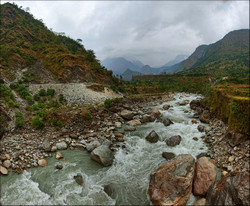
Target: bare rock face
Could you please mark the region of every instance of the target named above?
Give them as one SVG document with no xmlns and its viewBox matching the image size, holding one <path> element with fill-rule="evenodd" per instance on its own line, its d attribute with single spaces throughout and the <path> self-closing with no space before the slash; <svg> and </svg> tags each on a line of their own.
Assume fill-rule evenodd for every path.
<svg viewBox="0 0 250 206">
<path fill-rule="evenodd" d="M 172 146 L 172 147 L 180 144 L 181 140 L 181 136 L 179 135 L 175 135 L 177 136 L 173 136 L 169 138 L 166 142 L 166 143 L 168 146 Z"/>
<path fill-rule="evenodd" d="M 250 183 L 249 178 L 250 180 L 249 172 L 245 171 L 238 174 L 236 176 L 226 177 L 220 180 L 215 182 L 209 189 L 206 198 L 206 205 L 250 205 L 250 195 L 249 191 L 250 187 Z"/>
<path fill-rule="evenodd" d="M 187 154 L 182 154 L 171 160 L 162 164 L 159 168 L 152 172 L 150 176 L 150 180 L 148 192 L 151 202 L 155 205 L 185 205 L 189 197 L 192 190 L 192 185 L 194 174 L 194 166 L 195 160 L 191 155 Z"/>
<path fill-rule="evenodd" d="M 132 120 L 134 115 L 132 111 L 127 110 L 123 110 L 121 111 L 121 115 L 124 119 L 128 120 Z"/>
<path fill-rule="evenodd" d="M 198 159 L 195 166 L 195 174 L 194 179 L 193 194 L 199 196 L 205 195 L 207 192 L 209 188 L 216 180 L 217 173 L 216 172 L 216 168 L 214 164 L 209 161 L 207 157 L 202 157 Z"/>
<path fill-rule="evenodd" d="M 109 148 L 109 147 L 105 145 L 102 145 L 94 149 L 91 153 L 91 159 L 103 165 L 104 166 L 108 166 L 112 165 L 114 156 L 112 152 Z"/>
</svg>

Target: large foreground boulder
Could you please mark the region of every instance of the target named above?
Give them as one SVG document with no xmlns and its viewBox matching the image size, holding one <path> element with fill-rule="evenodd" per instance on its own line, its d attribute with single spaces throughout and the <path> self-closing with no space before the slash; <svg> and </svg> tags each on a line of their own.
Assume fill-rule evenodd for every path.
<svg viewBox="0 0 250 206">
<path fill-rule="evenodd" d="M 166 141 L 166 143 L 167 145 L 172 147 L 180 144 L 181 140 L 181 136 L 180 135 L 176 135 L 171 137 Z"/>
<path fill-rule="evenodd" d="M 146 139 L 148 142 L 152 143 L 154 143 L 158 142 L 159 138 L 158 134 L 153 130 L 146 136 L 145 140 Z"/>
<path fill-rule="evenodd" d="M 234 176 L 233 176 L 226 178 L 226 177 L 216 182 L 209 188 L 206 199 L 206 205 L 250 205 L 250 192 L 249 194 L 250 189 L 249 172 L 242 172 Z"/>
<path fill-rule="evenodd" d="M 216 180 L 217 173 L 216 172 L 216 168 L 214 164 L 209 161 L 207 157 L 202 157 L 198 159 L 195 166 L 195 174 L 194 179 L 193 194 L 199 196 L 206 195 L 207 192 L 209 188 Z"/>
<path fill-rule="evenodd" d="M 159 168 L 152 172 L 150 176 L 150 180 L 148 192 L 151 202 L 155 205 L 185 205 L 189 198 L 190 194 L 192 190 L 192 184 L 194 173 L 194 166 L 195 160 L 191 155 L 187 154 L 182 154 L 171 160 L 162 164 Z"/>
<path fill-rule="evenodd" d="M 114 156 L 112 151 L 110 150 L 108 146 L 104 145 L 102 145 L 94 149 L 91 153 L 91 159 L 103 165 L 104 166 L 108 166 L 112 165 Z"/>
</svg>

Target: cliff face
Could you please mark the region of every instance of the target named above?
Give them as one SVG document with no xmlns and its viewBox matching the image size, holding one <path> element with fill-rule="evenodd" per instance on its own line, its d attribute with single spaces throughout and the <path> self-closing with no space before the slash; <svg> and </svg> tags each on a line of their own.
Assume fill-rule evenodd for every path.
<svg viewBox="0 0 250 206">
<path fill-rule="evenodd" d="M 101 82 L 107 84 L 113 84 L 114 80 L 112 76 L 112 72 L 108 71 L 100 65 L 92 50 L 86 50 L 79 40 L 77 41 L 63 35 L 63 33 L 57 33 L 50 30 L 43 24 L 42 20 L 37 20 L 29 13 L 23 10 L 16 5 L 8 3 L 0 5 L 0 18 L 1 24 L 0 33 L 0 50 L 1 54 L 0 59 L 1 64 L 0 69 L 2 76 L 6 79 L 11 80 L 15 79 L 16 75 L 21 69 L 26 68 L 31 69 L 34 76 L 36 77 L 34 81 L 37 82 L 42 81 L 42 77 L 45 76 L 40 74 L 45 72 L 49 79 L 55 82 Z"/>
</svg>

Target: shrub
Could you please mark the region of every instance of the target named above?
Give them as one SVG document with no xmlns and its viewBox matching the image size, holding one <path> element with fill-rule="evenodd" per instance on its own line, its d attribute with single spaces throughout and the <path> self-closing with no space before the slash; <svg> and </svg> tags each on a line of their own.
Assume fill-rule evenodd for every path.
<svg viewBox="0 0 250 206">
<path fill-rule="evenodd" d="M 36 116 L 32 118 L 32 121 L 31 126 L 37 129 L 41 129 L 45 126 L 44 122 L 42 118 L 38 116 Z"/>
<path fill-rule="evenodd" d="M 47 93 L 46 93 L 45 89 L 41 89 L 39 92 L 39 95 L 42 96 L 46 96 Z"/>
<path fill-rule="evenodd" d="M 60 103 L 64 103 L 66 101 L 63 95 L 64 94 L 59 94 L 59 101 Z"/>
<path fill-rule="evenodd" d="M 31 106 L 33 103 L 34 103 L 32 97 L 30 96 L 26 96 L 25 98 L 28 102 Z"/>
<path fill-rule="evenodd" d="M 104 101 L 104 105 L 106 108 L 110 108 L 111 104 L 111 99 L 107 99 Z"/>
<path fill-rule="evenodd" d="M 37 94 L 34 95 L 33 98 L 35 101 L 39 101 L 40 100 L 40 96 L 38 92 Z"/>
<path fill-rule="evenodd" d="M 48 103 L 48 108 L 55 107 L 59 107 L 60 106 L 58 102 L 59 101 L 53 100 Z"/>
<path fill-rule="evenodd" d="M 87 109 L 83 109 L 82 114 L 83 118 L 86 120 L 88 120 L 92 118 L 88 110 Z"/>
<path fill-rule="evenodd" d="M 19 104 L 14 102 L 11 98 L 8 102 L 9 107 L 19 107 Z"/>
<path fill-rule="evenodd" d="M 50 120 L 50 124 L 57 129 L 61 128 L 63 125 L 63 124 L 59 119 L 58 121 L 55 117 L 54 119 Z"/>
<path fill-rule="evenodd" d="M 20 128 L 24 126 L 25 122 L 21 117 L 16 117 L 15 123 L 16 127 Z"/>
<path fill-rule="evenodd" d="M 49 89 L 51 88 L 47 89 L 47 96 L 49 96 L 53 97 L 55 93 L 55 90 L 53 89 Z"/>
<path fill-rule="evenodd" d="M 18 110 L 15 111 L 15 116 L 18 117 L 22 118 L 23 117 L 23 113 Z"/>
</svg>

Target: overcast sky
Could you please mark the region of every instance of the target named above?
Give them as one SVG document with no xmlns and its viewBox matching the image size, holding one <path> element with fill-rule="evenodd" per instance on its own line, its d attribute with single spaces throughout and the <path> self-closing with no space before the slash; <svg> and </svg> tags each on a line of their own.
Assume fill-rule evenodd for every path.
<svg viewBox="0 0 250 206">
<path fill-rule="evenodd" d="M 93 49 L 98 59 L 102 60 L 108 57 L 124 57 L 130 59 L 139 60 L 151 66 L 158 66 L 164 64 L 179 54 L 185 54 L 190 55 L 198 45 L 213 43 L 220 39 L 229 32 L 236 29 L 249 28 L 249 1 L 15 1 L 15 3 L 24 7 L 29 7 L 32 14 L 38 19 L 42 19 L 47 27 L 52 29 L 57 32 L 64 32 L 73 39 L 81 38 L 86 49 Z"/>
</svg>

